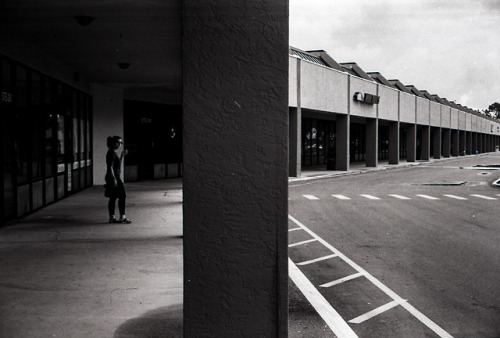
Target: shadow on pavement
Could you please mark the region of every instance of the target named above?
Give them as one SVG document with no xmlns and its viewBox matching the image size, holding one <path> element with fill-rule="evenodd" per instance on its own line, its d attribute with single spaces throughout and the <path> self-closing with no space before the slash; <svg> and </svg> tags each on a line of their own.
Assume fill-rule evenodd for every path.
<svg viewBox="0 0 500 338">
<path fill-rule="evenodd" d="M 183 338 L 183 304 L 177 304 L 175 305 L 163 307 L 147 312 L 140 317 L 128 320 L 119 326 L 114 335 L 114 338 L 132 338 L 155 337 Z"/>
</svg>

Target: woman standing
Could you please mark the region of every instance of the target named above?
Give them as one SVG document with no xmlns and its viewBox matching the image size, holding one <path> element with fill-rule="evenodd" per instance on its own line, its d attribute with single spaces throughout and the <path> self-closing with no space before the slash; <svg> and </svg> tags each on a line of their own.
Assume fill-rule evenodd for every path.
<svg viewBox="0 0 500 338">
<path fill-rule="evenodd" d="M 127 150 L 123 150 L 120 156 L 118 156 L 117 151 L 123 144 L 122 138 L 118 136 L 107 137 L 107 144 L 108 150 L 106 156 L 106 161 L 107 169 L 105 179 L 106 184 L 105 187 L 105 196 L 109 198 L 108 206 L 109 216 L 109 223 L 123 223 L 130 224 L 131 220 L 126 217 L 125 212 L 125 203 L 126 195 L 124 185 L 121 179 L 121 166 L 123 157 L 127 154 Z M 116 200 L 118 200 L 118 205 L 120 216 L 119 221 L 115 217 L 115 208 Z"/>
</svg>

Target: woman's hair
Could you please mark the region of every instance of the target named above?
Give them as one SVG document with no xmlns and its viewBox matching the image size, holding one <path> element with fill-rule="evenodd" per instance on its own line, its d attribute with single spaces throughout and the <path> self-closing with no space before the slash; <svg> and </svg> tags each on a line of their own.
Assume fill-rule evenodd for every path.
<svg viewBox="0 0 500 338">
<path fill-rule="evenodd" d="M 116 136 L 111 136 L 107 137 L 107 146 L 108 148 L 112 148 L 115 143 L 122 139 L 120 136 L 118 136 L 114 135 Z"/>
</svg>

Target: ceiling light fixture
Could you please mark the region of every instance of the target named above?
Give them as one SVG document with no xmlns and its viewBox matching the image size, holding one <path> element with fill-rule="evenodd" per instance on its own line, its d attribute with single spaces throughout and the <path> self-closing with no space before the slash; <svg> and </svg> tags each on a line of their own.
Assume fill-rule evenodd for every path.
<svg viewBox="0 0 500 338">
<path fill-rule="evenodd" d="M 130 63 L 124 62 L 121 62 L 117 63 L 118 67 L 123 70 L 128 69 L 130 67 Z"/>
<path fill-rule="evenodd" d="M 74 18 L 78 24 L 82 26 L 86 26 L 90 25 L 95 18 L 91 16 L 83 15 L 76 15 L 78 16 L 74 16 Z"/>
</svg>

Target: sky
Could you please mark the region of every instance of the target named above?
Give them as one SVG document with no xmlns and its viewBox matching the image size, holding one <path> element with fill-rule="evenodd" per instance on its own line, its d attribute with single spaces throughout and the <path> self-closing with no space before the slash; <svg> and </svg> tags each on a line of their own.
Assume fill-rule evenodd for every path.
<svg viewBox="0 0 500 338">
<path fill-rule="evenodd" d="M 290 24 L 290 45 L 303 50 L 324 50 L 339 63 L 348 62 L 355 62 L 366 72 L 380 72 L 386 79 L 398 79 L 406 85 L 414 85 L 417 89 L 426 90 L 441 97 L 478 110 L 485 110 L 491 103 L 500 102 L 500 0 L 299 0 L 289 0 Z"/>
</svg>

